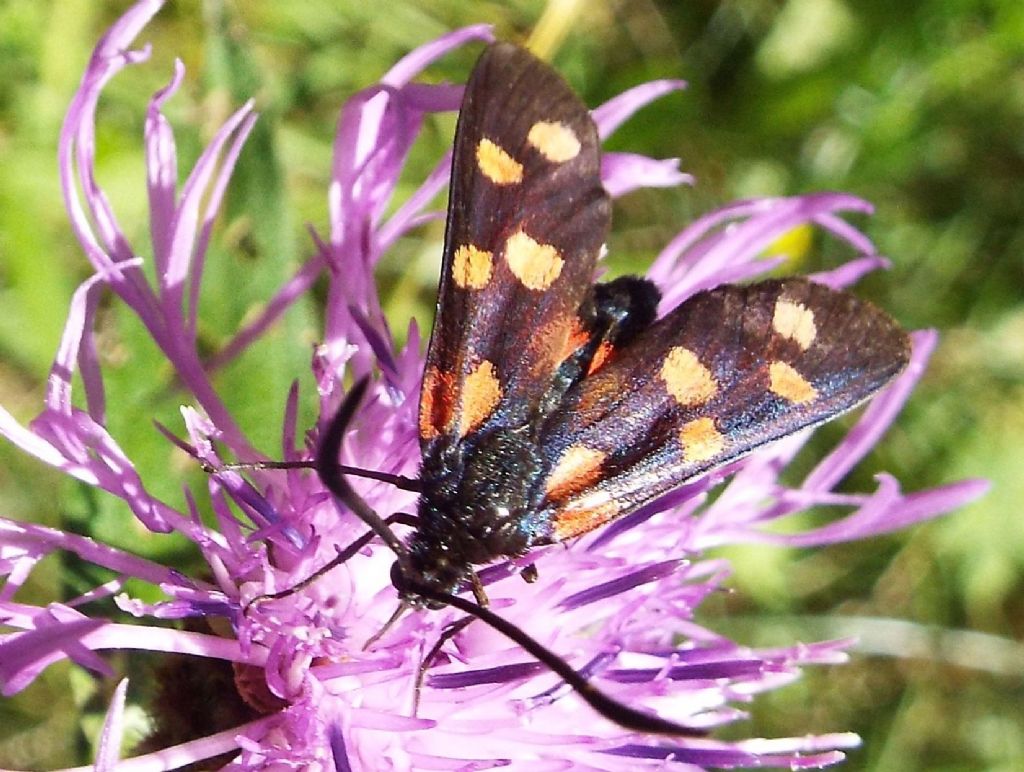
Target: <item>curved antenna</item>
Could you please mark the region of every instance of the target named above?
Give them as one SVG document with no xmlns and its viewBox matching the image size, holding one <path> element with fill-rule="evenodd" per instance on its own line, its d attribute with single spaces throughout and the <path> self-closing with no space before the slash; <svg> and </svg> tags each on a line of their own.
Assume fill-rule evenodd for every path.
<svg viewBox="0 0 1024 772">
<path fill-rule="evenodd" d="M 700 737 L 707 735 L 704 731 L 678 724 L 656 716 L 638 711 L 613 699 L 598 689 L 569 665 L 566 661 L 509 621 L 470 600 L 436 590 L 407 580 L 403 576 L 403 586 L 398 588 L 400 592 L 404 592 L 454 607 L 478 619 L 511 640 L 565 681 L 585 702 L 601 715 L 628 730 L 644 733 L 674 736 Z"/>
<path fill-rule="evenodd" d="M 409 576 L 412 572 L 409 554 L 404 544 L 390 529 L 387 522 L 371 509 L 351 487 L 345 478 L 338 459 L 341 444 L 349 424 L 365 393 L 369 383 L 369 376 L 365 376 L 353 385 L 335 416 L 330 422 L 317 450 L 314 467 L 322 483 L 378 536 L 394 553 L 404 575 Z"/>
<path fill-rule="evenodd" d="M 359 380 L 350 390 L 322 439 L 316 454 L 315 468 L 323 484 L 376 534 L 396 554 L 396 565 L 392 570 L 392 583 L 403 598 L 413 597 L 454 607 L 483 622 L 518 645 L 557 675 L 599 714 L 628 730 L 652 734 L 695 737 L 704 736 L 705 732 L 638 711 L 613 699 L 595 687 L 560 657 L 515 625 L 473 601 L 435 589 L 416 581 L 409 553 L 405 545 L 390 529 L 387 521 L 374 512 L 348 484 L 337 462 L 342 440 L 352 418 L 366 391 L 369 381 L 368 375 Z M 392 621 L 409 606 L 405 601 L 393 616 Z"/>
</svg>

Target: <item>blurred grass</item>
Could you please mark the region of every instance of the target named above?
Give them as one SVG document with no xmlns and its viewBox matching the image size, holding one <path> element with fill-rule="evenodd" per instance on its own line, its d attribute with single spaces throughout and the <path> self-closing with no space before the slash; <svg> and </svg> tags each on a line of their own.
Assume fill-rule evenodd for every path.
<svg viewBox="0 0 1024 772">
<path fill-rule="evenodd" d="M 115 79 L 100 106 L 99 175 L 132 242 L 147 255 L 141 127 L 146 100 L 168 75 L 173 55 L 185 60 L 189 80 L 168 108 L 178 133 L 180 168 L 186 170 L 225 114 L 253 95 L 263 115 L 235 176 L 204 284 L 202 338 L 212 350 L 310 250 L 304 223 L 323 229 L 333 125 L 341 100 L 376 80 L 402 53 L 451 28 L 480 20 L 495 23 L 500 37 L 523 40 L 531 33 L 592 106 L 647 78 L 685 77 L 691 87 L 648 108 L 613 137 L 612 146 L 680 158 L 699 180 L 696 189 L 636 193 L 618 204 L 611 248 L 614 270 L 640 270 L 684 222 L 736 197 L 842 189 L 872 200 L 878 214 L 860 222 L 895 266 L 860 287 L 910 327 L 938 326 L 944 337 L 927 376 L 894 430 L 848 482 L 851 489 L 867 489 L 875 472 L 890 470 L 911 490 L 970 476 L 988 476 L 995 484 L 989 496 L 966 510 L 906 533 L 820 551 L 736 548 L 735 592 L 704 607 L 702 621 L 740 641 L 764 646 L 861 631 L 861 650 L 849 666 L 811 670 L 801 682 L 756 700 L 751 724 L 737 727 L 737 736 L 854 730 L 866 738 L 847 770 L 1012 770 L 1024 766 L 1024 519 L 1021 515 L 1024 409 L 1024 6 L 1016 0 L 887 3 L 816 0 L 708 2 L 396 2 L 383 9 L 327 0 L 218 2 L 172 2 L 140 37 L 154 44 L 154 62 Z M 60 205 L 54 154 L 60 121 L 95 40 L 127 2 L 6 0 L 0 7 L 0 390 L 0 402 L 23 421 L 37 411 L 70 293 L 89 272 Z M 180 503 L 182 484 L 203 484 L 197 471 L 171 454 L 150 421 L 179 425 L 173 375 L 122 310 L 110 303 L 101 313 L 111 427 L 154 493 Z M 0 708 L 0 767 L 39 767 L 79 762 L 95 720 L 112 686 L 53 667 L 39 683 Z M 128 526 L 124 508 L 69 483 L 5 445 L 0 447 L 0 515 L 74 528 L 182 566 L 192 558 L 185 545 Z M 274 456 L 283 395 L 294 377 L 311 394 L 307 363 L 317 327 L 316 308 L 299 307 L 257 347 L 221 375 L 218 385 L 259 447 Z M 442 233 L 435 225 L 389 254 L 381 280 L 393 325 L 400 332 L 411 314 L 429 326 Z M 73 595 L 88 568 L 51 559 L 26 591 L 42 599 Z M 451 117 L 429 123 L 406 172 L 411 187 L 450 140 Z M 833 264 L 841 256 L 829 242 L 796 240 L 799 271 Z M 476 53 L 474 48 L 451 55 L 429 72 L 436 79 L 463 80 Z"/>
</svg>

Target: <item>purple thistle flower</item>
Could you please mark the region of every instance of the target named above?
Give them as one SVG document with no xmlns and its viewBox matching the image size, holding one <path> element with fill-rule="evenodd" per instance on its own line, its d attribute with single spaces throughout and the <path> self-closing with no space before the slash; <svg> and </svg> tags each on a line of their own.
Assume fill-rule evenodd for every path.
<svg viewBox="0 0 1024 772">
<path fill-rule="evenodd" d="M 237 458 L 254 461 L 256 453 L 208 379 L 209 368 L 231 359 L 265 331 L 326 270 L 330 278 L 323 339 L 313 358 L 322 424 L 338 409 L 344 377 L 375 376 L 343 449 L 341 462 L 393 474 L 416 475 L 419 457 L 415 415 L 423 364 L 419 332 L 411 325 L 405 348 L 396 348 L 375 291 L 374 265 L 397 239 L 441 214 L 426 208 L 447 181 L 450 158 L 443 158 L 414 194 L 392 206 L 399 173 L 426 114 L 457 109 L 462 88 L 413 83 L 425 67 L 458 45 L 492 37 L 484 25 L 454 32 L 407 55 L 375 85 L 347 100 L 340 115 L 328 201 L 331 231 L 316 240 L 316 252 L 212 362 L 203 362 L 196 347 L 197 307 L 210 231 L 236 160 L 256 119 L 251 103 L 243 106 L 221 127 L 184 182 L 179 185 L 174 136 L 161 108 L 183 82 L 182 65 L 150 103 L 144 125 L 152 255 L 129 243 L 94 174 L 95 106 L 107 81 L 149 54 L 128 48 L 163 0 L 139 0 L 99 42 L 63 124 L 59 152 L 62 186 L 71 224 L 95 272 L 74 294 L 41 414 L 26 428 L 0 407 L 0 432 L 20 448 L 85 483 L 122 499 L 152 532 L 178 532 L 194 543 L 209 565 L 208 575 L 195 578 L 88 538 L 0 518 L 0 623 L 17 631 L 0 636 L 0 684 L 7 695 L 23 689 L 47 666 L 65 658 L 107 675 L 104 649 L 140 649 L 231 662 L 255 719 L 122 764 L 169 768 L 230 753 L 232 769 L 271 765 L 373 769 L 467 769 L 530 764 L 531 769 L 634 769 L 673 761 L 678 768 L 766 766 L 819 767 L 837 762 L 859 739 L 852 733 L 726 742 L 709 738 L 672 740 L 634 736 L 592 712 L 554 676 L 493 630 L 475 622 L 445 645 L 412 711 L 419 663 L 458 613 L 450 609 L 406 614 L 369 651 L 362 648 L 396 608 L 388 571 L 395 556 L 377 542 L 295 595 L 248 604 L 262 595 L 293 587 L 367 530 L 360 520 L 341 509 L 309 471 L 220 472 L 211 478 L 210 496 L 217 527 L 204 525 L 190 496 L 185 510 L 151 496 L 106 425 L 106 404 L 93 330 L 99 295 L 108 289 L 138 316 L 194 401 L 182 411 L 189 452 L 214 467 L 221 464 L 213 439 Z M 737 706 L 798 677 L 803 665 L 844 662 L 849 641 L 828 641 L 769 650 L 748 649 L 694 623 L 694 610 L 729 577 L 727 562 L 699 558 L 708 547 L 756 540 L 809 547 L 877 535 L 944 513 L 980 495 L 985 483 L 971 480 L 908 495 L 886 474 L 871 494 L 839 494 L 832 489 L 885 432 L 923 370 L 937 336 L 919 332 L 910 368 L 870 405 L 840 444 L 794 487 L 781 484 L 779 474 L 807 439 L 806 431 L 706 477 L 564 548 L 554 547 L 480 571 L 495 610 L 565 658 L 618 700 L 709 731 L 745 716 Z M 870 211 L 867 203 L 843 193 L 734 203 L 689 225 L 661 252 L 648 275 L 664 290 L 663 312 L 700 289 L 756 276 L 776 266 L 760 256 L 773 241 L 797 225 L 816 224 L 850 245 L 857 257 L 816 280 L 843 287 L 886 262 L 838 213 Z M 118 578 L 71 600 L 33 607 L 14 598 L 39 560 L 60 549 L 116 573 Z M 601 170 L 613 197 L 639 188 L 687 183 L 676 162 L 609 152 Z M 682 85 L 663 80 L 635 88 L 593 111 L 602 138 L 649 101 Z M 117 688 L 97 747 L 97 769 L 118 764 L 126 687 Z M 382 514 L 410 510 L 413 495 L 376 481 L 352 479 L 353 486 Z M 829 525 L 790 534 L 768 527 L 813 505 L 843 510 Z M 298 391 L 291 389 L 281 438 L 291 460 L 310 457 L 317 432 L 296 450 Z M 111 596 L 122 611 L 149 623 L 128 625 L 89 614 L 90 603 Z M 129 577 L 158 586 L 168 599 L 150 604 L 121 592 Z M 541 579 L 532 585 L 511 578 L 525 562 L 536 563 Z M 207 632 L 170 628 L 158 620 L 201 620 Z M 71 399 L 74 373 L 80 377 L 84 399 Z M 713 502 L 707 492 L 729 479 Z M 155 283 L 141 269 L 151 259 Z"/>
</svg>

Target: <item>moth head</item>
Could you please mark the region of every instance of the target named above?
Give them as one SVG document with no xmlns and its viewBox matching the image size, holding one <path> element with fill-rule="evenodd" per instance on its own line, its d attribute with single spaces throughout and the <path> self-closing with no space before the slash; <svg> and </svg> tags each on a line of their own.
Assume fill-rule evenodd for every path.
<svg viewBox="0 0 1024 772">
<path fill-rule="evenodd" d="M 442 554 L 431 561 L 428 567 L 412 553 L 411 567 L 404 569 L 400 561 L 395 561 L 391 568 L 391 582 L 398 592 L 402 602 L 414 608 L 437 609 L 443 608 L 448 604 L 442 600 L 438 599 L 437 595 L 448 595 L 456 591 L 467 572 L 466 566 L 447 560 Z"/>
</svg>

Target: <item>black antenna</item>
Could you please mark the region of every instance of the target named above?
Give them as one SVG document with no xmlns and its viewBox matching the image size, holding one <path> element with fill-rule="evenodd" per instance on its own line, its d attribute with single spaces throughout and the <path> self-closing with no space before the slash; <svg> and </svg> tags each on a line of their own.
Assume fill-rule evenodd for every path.
<svg viewBox="0 0 1024 772">
<path fill-rule="evenodd" d="M 705 732 L 630 708 L 608 696 L 595 687 L 559 656 L 541 644 L 521 629 L 488 609 L 465 598 L 433 590 L 426 586 L 408 582 L 400 590 L 456 608 L 478 619 L 507 637 L 559 676 L 589 705 L 604 717 L 625 728 L 636 732 L 678 736 L 705 736 Z"/>
<path fill-rule="evenodd" d="M 345 479 L 337 460 L 343 438 L 351 420 L 368 387 L 369 377 L 365 376 L 353 385 L 335 416 L 330 422 L 318 448 L 315 460 L 315 468 L 323 484 L 358 517 L 394 552 L 402 573 L 412 575 L 412 567 L 408 551 L 403 543 L 391 530 L 388 525 L 351 487 Z"/>
<path fill-rule="evenodd" d="M 414 597 L 455 608 L 485 623 L 518 645 L 557 675 L 599 714 L 626 729 L 637 732 L 675 736 L 703 736 L 706 732 L 678 724 L 631 708 L 611 698 L 595 687 L 564 660 L 518 627 L 479 604 L 462 597 L 436 590 L 417 580 L 408 551 L 404 544 L 389 528 L 389 523 L 370 508 L 345 480 L 344 475 L 336 461 L 344 435 L 369 383 L 368 376 L 359 380 L 349 392 L 322 439 L 316 455 L 315 467 L 324 485 L 377 535 L 395 553 L 397 570 L 392 570 L 392 583 L 402 597 Z M 349 548 L 340 554 L 355 554 Z"/>
<path fill-rule="evenodd" d="M 258 595 L 243 606 L 243 614 L 256 603 L 288 597 L 304 589 L 335 568 L 349 560 L 369 543 L 376 534 L 402 561 L 405 547 L 390 529 L 390 525 L 397 523 L 416 527 L 417 518 L 405 513 L 395 513 L 385 519 L 379 517 L 346 482 L 343 475 L 351 474 L 390 483 L 401 489 L 420 492 L 419 480 L 338 464 L 337 457 L 347 427 L 367 388 L 369 377 L 364 377 L 353 386 L 329 425 L 325 436 L 321 439 L 316 458 L 312 461 L 272 461 L 223 465 L 209 471 L 215 472 L 245 468 L 278 469 L 313 468 L 324 484 L 360 518 L 371 530 L 343 548 L 336 548 L 336 556 L 298 583 L 278 592 Z M 363 647 L 368 646 L 387 630 L 386 626 Z M 393 624 L 398 615 L 397 611 L 387 625 Z"/>
</svg>

